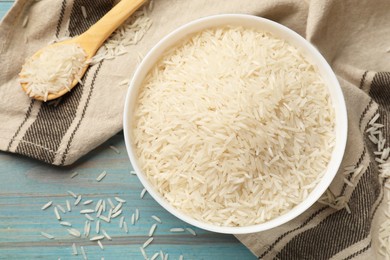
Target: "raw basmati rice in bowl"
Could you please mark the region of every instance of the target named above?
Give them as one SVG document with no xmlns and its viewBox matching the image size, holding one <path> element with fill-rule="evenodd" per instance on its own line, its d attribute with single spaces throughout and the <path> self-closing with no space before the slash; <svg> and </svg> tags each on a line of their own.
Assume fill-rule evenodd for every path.
<svg viewBox="0 0 390 260">
<path fill-rule="evenodd" d="M 347 132 L 347 117 L 344 99 L 338 82 L 331 68 L 317 50 L 299 35 L 287 28 L 269 20 L 253 16 L 232 14 L 207 17 L 192 22 L 181 27 L 165 37 L 149 52 L 136 71 L 127 94 L 124 115 L 124 128 L 127 150 L 134 169 L 145 188 L 160 204 L 177 217 L 195 226 L 215 232 L 235 234 L 263 231 L 280 225 L 298 216 L 316 202 L 332 181 L 339 167 L 345 148 Z"/>
</svg>

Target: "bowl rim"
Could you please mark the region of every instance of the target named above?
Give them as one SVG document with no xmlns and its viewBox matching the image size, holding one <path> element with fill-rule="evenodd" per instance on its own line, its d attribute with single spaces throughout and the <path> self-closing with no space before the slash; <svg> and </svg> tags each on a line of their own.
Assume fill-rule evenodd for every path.
<svg viewBox="0 0 390 260">
<path fill-rule="evenodd" d="M 164 208 L 178 218 L 194 226 L 202 229 L 219 233 L 230 234 L 245 234 L 263 231 L 279 226 L 297 217 L 303 213 L 315 203 L 326 190 L 334 179 L 341 164 L 345 150 L 347 139 L 348 126 L 347 113 L 344 96 L 336 76 L 328 63 L 318 50 L 309 42 L 296 32 L 276 22 L 257 16 L 245 14 L 218 14 L 197 19 L 182 25 L 165 36 L 156 44 L 151 48 L 134 73 L 128 88 L 126 96 L 123 117 L 124 138 L 127 152 L 133 168 L 142 184 L 153 198 Z M 170 39 L 178 36 L 179 38 L 173 42 L 176 43 L 188 35 L 187 30 L 200 24 L 210 24 L 210 26 L 190 32 L 192 33 L 217 26 L 213 22 L 225 19 L 241 19 L 246 21 L 263 23 L 280 31 L 289 36 L 284 39 L 290 37 L 299 42 L 310 55 L 313 55 L 317 66 L 322 68 L 329 77 L 328 81 L 332 81 L 332 87 L 328 86 L 328 90 L 334 92 L 333 98 L 331 94 L 332 103 L 336 115 L 335 129 L 336 141 L 332 152 L 332 156 L 323 177 L 316 186 L 309 194 L 307 198 L 286 213 L 265 222 L 248 226 L 233 227 L 227 226 L 219 226 L 199 221 L 182 212 L 174 207 L 168 202 L 159 193 L 147 179 L 146 175 L 142 172 L 138 164 L 137 157 L 132 146 L 130 135 L 130 119 L 131 115 L 130 110 L 132 96 L 138 95 L 138 89 L 140 84 L 136 86 L 136 82 L 145 71 L 145 66 L 148 72 L 151 67 L 148 68 L 148 61 L 155 58 L 155 52 L 164 51 L 172 46 L 172 43 L 164 48 L 162 48 Z"/>
</svg>

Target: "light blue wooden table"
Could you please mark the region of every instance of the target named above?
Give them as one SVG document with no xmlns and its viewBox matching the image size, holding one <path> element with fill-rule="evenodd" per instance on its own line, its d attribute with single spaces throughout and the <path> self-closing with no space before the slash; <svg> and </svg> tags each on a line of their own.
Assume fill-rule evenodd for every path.
<svg viewBox="0 0 390 260">
<path fill-rule="evenodd" d="M 190 226 L 171 215 L 158 204 L 147 193 L 142 200 L 139 195 L 143 188 L 136 176 L 129 174 L 132 169 L 125 150 L 125 146 L 122 132 L 89 154 L 72 167 L 60 168 L 41 163 L 24 157 L 0 152 L 0 259 L 82 259 L 80 246 L 84 247 L 89 259 L 143 259 L 139 247 L 147 240 L 150 227 L 157 222 L 149 216 L 156 215 L 162 220 L 162 224 L 158 224 L 154 237 L 154 241 L 145 250 L 149 258 L 155 253 L 161 250 L 169 255 L 169 259 L 178 259 L 181 254 L 186 259 L 206 259 L 221 260 L 238 259 L 245 260 L 256 259 L 250 252 L 231 235 L 225 235 L 208 232 L 192 227 L 198 235 L 194 236 L 187 232 L 177 233 L 170 232 L 170 228 L 185 228 Z M 101 221 L 101 226 L 112 238 L 112 242 L 106 239 L 102 240 L 104 250 L 100 249 L 97 244 L 84 237 L 76 238 L 68 234 L 67 227 L 60 225 L 54 214 L 53 206 L 59 204 L 66 209 L 65 201 L 70 200 L 72 207 L 72 212 L 60 213 L 63 221 L 71 222 L 72 226 L 83 233 L 86 218 L 78 212 L 82 209 L 94 208 L 98 200 L 110 198 L 116 203 L 114 196 L 119 196 L 127 201 L 123 207 L 123 215 L 128 225 L 128 233 L 119 228 L 119 217 L 108 223 Z M 0 1 L 0 19 L 11 8 L 13 1 Z M 73 205 L 75 199 L 68 194 L 68 189 L 83 196 L 82 201 L 77 207 Z M 140 213 L 139 221 L 131 226 L 131 217 L 137 208 Z M 106 171 L 107 175 L 101 182 L 97 182 L 96 178 L 102 171 Z M 96 219 L 91 224 L 90 238 L 96 235 L 95 225 Z M 45 210 L 41 210 L 42 205 L 52 200 L 54 205 Z M 73 256 L 71 247 L 74 242 L 77 246 L 79 255 Z M 54 235 L 55 239 L 47 239 L 41 235 L 41 231 Z M 119 154 L 108 147 L 112 144 L 120 150 Z M 94 201 L 92 205 L 82 205 L 83 202 L 90 199 Z M 70 178 L 73 172 L 78 172 L 77 176 Z"/>
</svg>

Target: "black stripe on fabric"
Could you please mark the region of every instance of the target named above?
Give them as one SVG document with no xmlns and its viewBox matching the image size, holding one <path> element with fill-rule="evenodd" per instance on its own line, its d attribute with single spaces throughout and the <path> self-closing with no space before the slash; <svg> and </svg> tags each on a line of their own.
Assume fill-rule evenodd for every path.
<svg viewBox="0 0 390 260">
<path fill-rule="evenodd" d="M 82 114 L 79 121 L 78 121 L 77 125 L 73 131 L 68 142 L 65 150 L 63 155 L 62 156 L 61 160 L 60 165 L 64 165 L 66 158 L 73 140 L 75 134 L 79 128 L 84 117 L 89 104 L 90 99 L 92 95 L 93 90 L 95 85 L 95 81 L 99 71 L 103 63 L 104 62 L 100 62 L 95 72 L 91 83 L 91 87 L 89 92 L 88 95 L 87 100 L 84 107 L 82 111 Z"/>
<path fill-rule="evenodd" d="M 70 37 L 75 37 L 73 36 L 79 35 L 86 31 L 90 26 L 94 24 L 103 16 L 110 10 L 112 9 L 114 2 L 113 0 L 93 0 L 95 1 L 87 0 L 75 0 L 71 13 L 72 13 L 72 19 L 70 20 L 69 27 Z M 86 8 L 87 17 L 85 18 L 82 11 L 82 7 Z"/>
<path fill-rule="evenodd" d="M 55 157 L 56 153 L 63 138 L 75 118 L 83 90 L 83 84 L 78 84 L 71 92 L 63 96 L 61 101 L 57 107 L 48 105 L 47 103 L 43 103 L 36 119 L 26 132 L 21 141 L 16 149 L 17 153 L 31 157 L 48 163 L 52 163 Z M 87 0 L 75 0 L 70 15 L 69 29 L 70 36 L 76 35 L 85 30 L 107 12 L 112 6 L 112 0 L 107 1 L 101 0 L 92 2 Z M 91 20 L 85 19 L 81 11 L 81 6 L 94 6 L 100 11 L 98 16 L 90 15 Z M 82 80 L 84 83 L 89 70 L 87 70 L 87 73 Z"/>
<path fill-rule="evenodd" d="M 59 38 L 59 34 L 60 32 L 61 26 L 63 19 L 65 13 L 66 5 L 67 0 L 63 0 L 62 3 L 59 19 L 58 24 L 57 22 L 56 33 L 56 38 Z"/>
<path fill-rule="evenodd" d="M 353 258 L 363 253 L 369 249 L 371 246 L 372 242 L 370 239 L 370 243 L 367 246 L 352 254 L 343 260 L 348 260 Z M 373 218 L 375 216 L 376 212 L 383 201 L 384 197 L 384 192 L 382 192 L 382 194 L 381 198 L 379 202 L 375 208 L 372 214 Z M 385 185 L 388 178 L 383 179 L 382 187 L 383 189 Z"/>
<path fill-rule="evenodd" d="M 377 72 L 373 78 L 370 89 L 369 94 L 379 105 L 383 106 L 386 110 L 390 110 L 390 72 Z"/>
<path fill-rule="evenodd" d="M 357 162 L 354 167 L 356 170 L 359 167 L 363 160 L 365 155 L 366 155 L 367 152 L 366 147 L 365 145 L 363 148 L 363 151 Z M 338 197 L 343 195 L 345 191 L 347 186 L 349 186 L 345 183 L 343 183 L 343 186 L 340 193 Z M 349 174 L 347 178 L 348 181 L 351 181 L 352 178 L 354 173 L 353 172 Z"/>
<path fill-rule="evenodd" d="M 352 254 L 346 258 L 342 259 L 344 260 L 348 260 L 352 259 L 368 250 L 370 247 L 371 249 L 371 245 L 372 243 L 370 240 L 370 242 L 367 246 L 356 252 Z"/>
<path fill-rule="evenodd" d="M 318 215 L 326 209 L 330 207 L 328 206 L 324 206 L 315 212 L 304 221 L 301 225 L 294 229 L 288 231 L 278 237 L 267 249 L 267 250 L 262 253 L 258 258 L 261 259 L 271 252 L 271 251 L 276 245 L 278 243 L 285 237 L 291 233 L 296 231 L 304 227 L 305 226 Z"/>
<path fill-rule="evenodd" d="M 381 115 L 379 119 L 380 119 L 379 123 L 383 124 L 384 126 L 382 129 L 382 133 L 385 139 L 386 139 L 384 148 L 385 147 L 388 147 L 390 144 L 390 137 L 389 132 L 390 124 L 388 121 L 390 111 L 386 110 L 381 106 L 379 106 L 379 114 Z"/>
<path fill-rule="evenodd" d="M 6 151 L 10 151 L 9 150 L 15 139 L 19 133 L 24 124 L 26 123 L 31 114 L 32 109 L 35 102 L 35 99 L 31 99 L 30 104 L 25 115 L 25 117 L 21 124 L 19 126 L 17 130 L 10 141 L 6 149 Z"/>
<path fill-rule="evenodd" d="M 350 198 L 349 205 L 352 213 L 350 214 L 344 209 L 335 212 L 328 216 L 320 223 L 316 226 L 299 234 L 289 241 L 277 255 L 278 259 L 328 259 L 348 247 L 366 238 L 370 233 L 371 223 L 374 215 L 373 206 L 378 199 L 381 192 L 381 187 L 378 175 L 373 169 L 372 163 L 371 163 L 361 178 Z"/>
<path fill-rule="evenodd" d="M 368 104 L 364 110 L 361 116 L 360 115 L 359 124 L 359 128 L 361 128 L 362 121 L 369 110 L 374 103 L 373 99 L 370 99 L 370 100 Z"/>
<path fill-rule="evenodd" d="M 359 167 L 367 152 L 367 148 L 365 147 L 369 146 L 373 148 L 372 151 L 376 150 L 376 145 L 372 144 L 372 143 L 367 137 L 366 131 L 370 126 L 371 125 L 367 124 L 364 129 L 362 135 L 363 133 L 363 139 L 366 141 L 364 146 L 363 148 L 363 152 L 358 161 L 355 165 L 355 169 L 357 169 Z M 341 191 L 339 196 L 343 195 L 348 185 L 345 183 L 344 183 Z M 378 112 L 381 116 L 383 114 L 380 112 L 380 106 L 378 109 L 373 115 L 368 122 L 370 122 L 376 115 Z M 353 176 L 353 173 L 350 173 L 348 177 L 347 175 L 347 180 L 350 182 Z M 377 120 L 376 122 L 378 123 L 382 123 L 383 125 L 382 118 L 384 118 L 380 116 Z"/>
<path fill-rule="evenodd" d="M 362 89 L 364 85 L 366 76 L 367 76 L 368 71 L 365 71 L 362 76 L 360 83 L 359 88 Z"/>
<path fill-rule="evenodd" d="M 17 153 L 31 157 L 48 163 L 52 163 L 54 159 L 57 150 L 63 137 L 74 119 L 76 115 L 78 104 L 82 94 L 83 89 L 81 85 L 78 85 L 69 93 L 63 96 L 62 100 L 57 107 L 50 105 L 47 103 L 43 103 L 35 121 L 32 124 L 26 132 L 16 150 Z"/>
</svg>

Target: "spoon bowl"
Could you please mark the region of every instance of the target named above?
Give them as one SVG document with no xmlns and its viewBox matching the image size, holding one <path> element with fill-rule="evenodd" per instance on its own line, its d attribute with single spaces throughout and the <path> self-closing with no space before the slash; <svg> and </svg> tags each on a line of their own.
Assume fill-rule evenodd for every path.
<svg viewBox="0 0 390 260">
<path fill-rule="evenodd" d="M 41 49 L 31 56 L 31 59 L 37 58 L 49 48 L 52 48 L 61 45 L 76 44 L 82 48 L 86 54 L 86 60 L 91 59 L 104 42 L 121 24 L 143 4 L 147 0 L 122 0 L 116 5 L 97 22 L 82 34 L 76 37 L 52 44 Z M 54 93 L 49 92 L 46 98 L 42 96 L 36 95 L 30 96 L 35 99 L 42 101 L 49 101 L 60 97 L 67 93 L 80 82 L 75 78 L 68 87 Z M 28 93 L 28 83 L 22 82 L 21 86 L 24 92 Z M 87 64 L 78 75 L 79 79 L 84 75 L 89 65 Z"/>
</svg>

